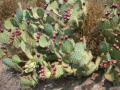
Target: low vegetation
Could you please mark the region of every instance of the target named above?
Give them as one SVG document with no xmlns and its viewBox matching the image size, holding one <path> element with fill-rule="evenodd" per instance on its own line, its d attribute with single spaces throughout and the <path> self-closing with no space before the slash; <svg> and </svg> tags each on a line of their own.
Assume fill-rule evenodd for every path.
<svg viewBox="0 0 120 90">
<path fill-rule="evenodd" d="M 0 27 L 0 57 L 5 65 L 21 74 L 21 85 L 25 87 L 33 87 L 37 85 L 39 80 L 53 79 L 57 79 L 61 77 L 71 75 L 79 77 L 83 77 L 91 75 L 94 71 L 101 71 L 105 79 L 111 82 L 115 82 L 113 84 L 119 86 L 120 82 L 120 48 L 119 43 L 120 45 L 120 39 L 119 37 L 120 33 L 119 28 L 120 30 L 120 22 L 119 1 L 114 1 L 109 4 L 105 4 L 105 1 L 91 0 L 92 1 L 82 0 L 59 0 L 61 1 L 51 0 L 41 1 L 37 0 L 30 6 L 32 1 L 26 1 L 27 4 L 22 4 L 18 3 L 18 7 L 14 5 L 16 3 L 10 1 L 14 6 L 8 9 L 10 11 L 4 11 L 7 7 L 4 1 L 5 8 L 1 9 L 5 13 L 1 14 L 1 17 L 7 18 Z"/>
</svg>

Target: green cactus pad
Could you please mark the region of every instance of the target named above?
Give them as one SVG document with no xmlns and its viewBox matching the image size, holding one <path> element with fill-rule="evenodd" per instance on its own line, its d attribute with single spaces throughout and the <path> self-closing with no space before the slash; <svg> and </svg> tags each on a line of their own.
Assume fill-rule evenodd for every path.
<svg viewBox="0 0 120 90">
<path fill-rule="evenodd" d="M 25 71 L 24 69 L 25 73 L 29 73 L 34 71 L 32 70 L 34 70 L 36 66 L 36 62 L 34 62 L 30 60 L 25 64 Z"/>
<path fill-rule="evenodd" d="M 109 20 L 103 19 L 102 21 L 98 22 L 97 27 L 99 28 L 97 29 L 103 30 L 110 29 L 111 28 L 111 24 Z"/>
<path fill-rule="evenodd" d="M 67 40 L 68 41 L 63 41 L 62 46 L 62 51 L 65 53 L 71 53 L 74 49 L 73 45 L 71 41 Z"/>
<path fill-rule="evenodd" d="M 13 62 L 18 64 L 22 62 L 19 56 L 18 55 L 14 55 L 13 57 L 12 55 L 12 60 Z"/>
<path fill-rule="evenodd" d="M 8 31 L 10 29 L 14 29 L 15 28 L 12 23 L 11 24 L 10 18 L 6 20 L 5 19 L 4 26 Z"/>
<path fill-rule="evenodd" d="M 2 32 L 4 33 L 0 33 L 0 43 L 3 43 L 6 44 L 4 43 L 8 44 L 9 42 L 9 33 L 6 31 Z"/>
<path fill-rule="evenodd" d="M 54 30 L 52 26 L 53 25 L 47 24 L 45 24 L 44 29 L 45 34 L 51 37 L 53 34 Z"/>
<path fill-rule="evenodd" d="M 63 74 L 64 76 L 64 71 L 62 66 L 60 65 L 56 65 L 56 71 L 54 77 L 55 78 L 60 78 Z"/>
<path fill-rule="evenodd" d="M 17 70 L 15 71 L 20 71 L 21 73 L 22 69 L 18 64 L 14 63 L 11 59 L 7 58 L 6 58 L 4 59 L 3 60 L 3 64 L 4 64 L 11 68 Z"/>
<path fill-rule="evenodd" d="M 38 17 L 39 15 L 42 19 L 44 16 L 44 10 L 40 8 L 38 8 L 37 11 Z"/>
<path fill-rule="evenodd" d="M 120 60 L 120 51 L 113 48 L 111 52 L 110 53 L 112 58 L 115 59 Z"/>
<path fill-rule="evenodd" d="M 108 52 L 110 48 L 110 47 L 109 43 L 108 43 L 104 41 L 102 41 L 99 46 L 100 50 L 103 52 Z"/>
<path fill-rule="evenodd" d="M 20 78 L 20 82 L 21 86 L 24 86 L 26 88 L 30 88 L 31 86 L 35 87 L 37 83 L 33 80 L 33 78 L 29 76 L 30 77 L 22 77 Z"/>
<path fill-rule="evenodd" d="M 44 48 L 45 47 L 49 45 L 48 42 L 48 40 L 46 36 L 44 35 L 42 35 L 39 40 L 39 45 Z"/>
</svg>

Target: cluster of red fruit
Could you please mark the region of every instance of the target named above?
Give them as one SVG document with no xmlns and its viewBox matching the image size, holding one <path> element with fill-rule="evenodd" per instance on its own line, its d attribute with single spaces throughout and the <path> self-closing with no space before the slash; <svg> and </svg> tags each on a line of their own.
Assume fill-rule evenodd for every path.
<svg viewBox="0 0 120 90">
<path fill-rule="evenodd" d="M 52 39 L 55 40 L 57 38 L 58 34 L 58 32 L 54 32 L 52 36 Z"/>
<path fill-rule="evenodd" d="M 60 41 L 58 43 L 59 46 L 61 46 L 63 41 L 68 39 L 70 37 L 67 35 L 62 35 Z"/>
<path fill-rule="evenodd" d="M 120 51 L 120 46 L 117 45 L 117 43 L 114 43 L 113 46 L 114 48 Z"/>
<path fill-rule="evenodd" d="M 120 34 L 120 33 L 114 33 L 115 39 L 115 43 L 113 45 L 114 48 L 120 51 L 119 40 L 117 40 L 117 38 Z"/>
<path fill-rule="evenodd" d="M 71 14 L 71 9 L 69 9 L 65 11 L 64 16 L 64 20 L 65 24 L 70 18 Z"/>
<path fill-rule="evenodd" d="M 119 4 L 115 3 L 113 3 L 111 7 L 112 9 L 116 9 L 119 8 Z M 111 11 L 107 11 L 105 14 L 106 17 L 111 16 Z M 117 15 L 120 16 L 120 12 L 117 12 Z M 113 14 L 113 16 L 114 16 L 114 15 Z"/>
<path fill-rule="evenodd" d="M 110 20 L 112 17 L 111 17 L 111 13 L 112 12 L 108 11 L 105 13 L 105 17 L 106 17 L 110 16 Z M 117 15 L 120 16 L 120 12 L 118 12 Z M 113 16 L 114 16 L 114 15 L 113 14 Z"/>
<path fill-rule="evenodd" d="M 11 35 L 10 40 L 10 44 L 12 44 L 14 42 L 15 38 L 21 35 L 22 34 L 21 30 L 17 28 L 16 31 L 12 32 Z"/>
<path fill-rule="evenodd" d="M 53 65 L 52 63 L 51 68 L 52 75 L 55 75 L 56 71 L 56 67 L 54 63 Z"/>
<path fill-rule="evenodd" d="M 45 71 L 44 66 L 41 66 L 40 71 L 39 72 L 41 77 L 44 77 L 45 75 Z"/>
<path fill-rule="evenodd" d="M 43 7 L 45 9 L 47 9 L 48 5 L 46 2 Z"/>
<path fill-rule="evenodd" d="M 110 61 L 105 61 L 101 64 L 100 65 L 101 68 L 108 68 L 109 66 L 117 63 L 117 60 L 108 60 Z"/>
<path fill-rule="evenodd" d="M 115 8 L 114 9 L 119 7 L 120 6 L 116 3 L 113 3 L 111 7 L 111 8 Z"/>
<path fill-rule="evenodd" d="M 44 66 L 41 66 L 40 71 L 39 72 L 41 77 L 44 77 L 45 75 L 45 70 Z M 51 67 L 51 71 L 52 75 L 55 75 L 56 71 L 56 67 L 55 64 L 52 64 Z"/>
<path fill-rule="evenodd" d="M 70 37 L 67 35 L 62 35 L 60 38 L 59 42 L 58 43 L 59 47 L 60 46 L 62 45 L 62 41 L 66 40 Z M 58 36 L 58 32 L 54 32 L 52 36 L 52 39 L 55 40 L 56 40 L 57 36 Z"/>
<path fill-rule="evenodd" d="M 38 32 L 36 33 L 35 34 L 35 38 L 37 42 L 40 38 L 41 34 L 41 33 L 42 32 Z"/>
</svg>

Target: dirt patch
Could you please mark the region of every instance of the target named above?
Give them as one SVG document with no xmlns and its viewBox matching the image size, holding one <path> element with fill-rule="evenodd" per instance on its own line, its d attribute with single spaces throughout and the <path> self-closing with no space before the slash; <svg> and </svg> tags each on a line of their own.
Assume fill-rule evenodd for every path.
<svg viewBox="0 0 120 90">
<path fill-rule="evenodd" d="M 20 90 L 20 86 L 18 76 L 17 76 L 14 74 L 12 74 L 14 73 L 8 70 L 7 69 L 2 63 L 0 60 L 0 90 Z"/>
</svg>

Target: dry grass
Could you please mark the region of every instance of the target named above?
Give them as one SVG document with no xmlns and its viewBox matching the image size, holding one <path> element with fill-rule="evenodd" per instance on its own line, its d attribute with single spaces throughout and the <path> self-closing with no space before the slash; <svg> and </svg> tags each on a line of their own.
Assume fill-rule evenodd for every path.
<svg viewBox="0 0 120 90">
<path fill-rule="evenodd" d="M 99 52 L 98 47 L 100 40 L 101 40 L 104 38 L 100 35 L 102 34 L 98 31 L 100 30 L 97 30 L 96 25 L 97 21 L 101 18 L 103 17 L 104 13 L 104 5 L 105 1 L 103 0 L 89 0 L 87 6 L 87 10 L 88 14 L 85 21 L 84 32 L 84 33 L 87 38 L 87 44 L 90 50 L 91 49 L 92 50 L 94 55 L 96 56 L 98 52 Z"/>
<path fill-rule="evenodd" d="M 36 6 L 40 6 L 40 2 L 43 0 L 34 0 L 30 2 L 27 1 L 29 0 L 0 0 L 0 20 L 3 20 L 11 16 L 13 12 L 14 13 L 18 7 L 18 2 L 20 2 L 22 6 L 22 8 L 26 8 L 32 6 L 32 7 Z"/>
<path fill-rule="evenodd" d="M 14 13 L 17 7 L 17 3 L 16 5 L 17 1 L 18 0 L 2 0 L 4 1 L 0 1 L 0 20 L 2 20 L 8 17 L 13 13 Z"/>
<path fill-rule="evenodd" d="M 102 3 L 105 3 L 101 0 L 90 0 L 88 1 L 87 10 L 88 14 L 86 18 L 85 27 L 85 29 L 87 33 L 94 32 L 94 30 L 96 27 L 96 23 L 98 20 L 99 19 L 103 16 L 104 10 L 104 4 Z"/>
</svg>

